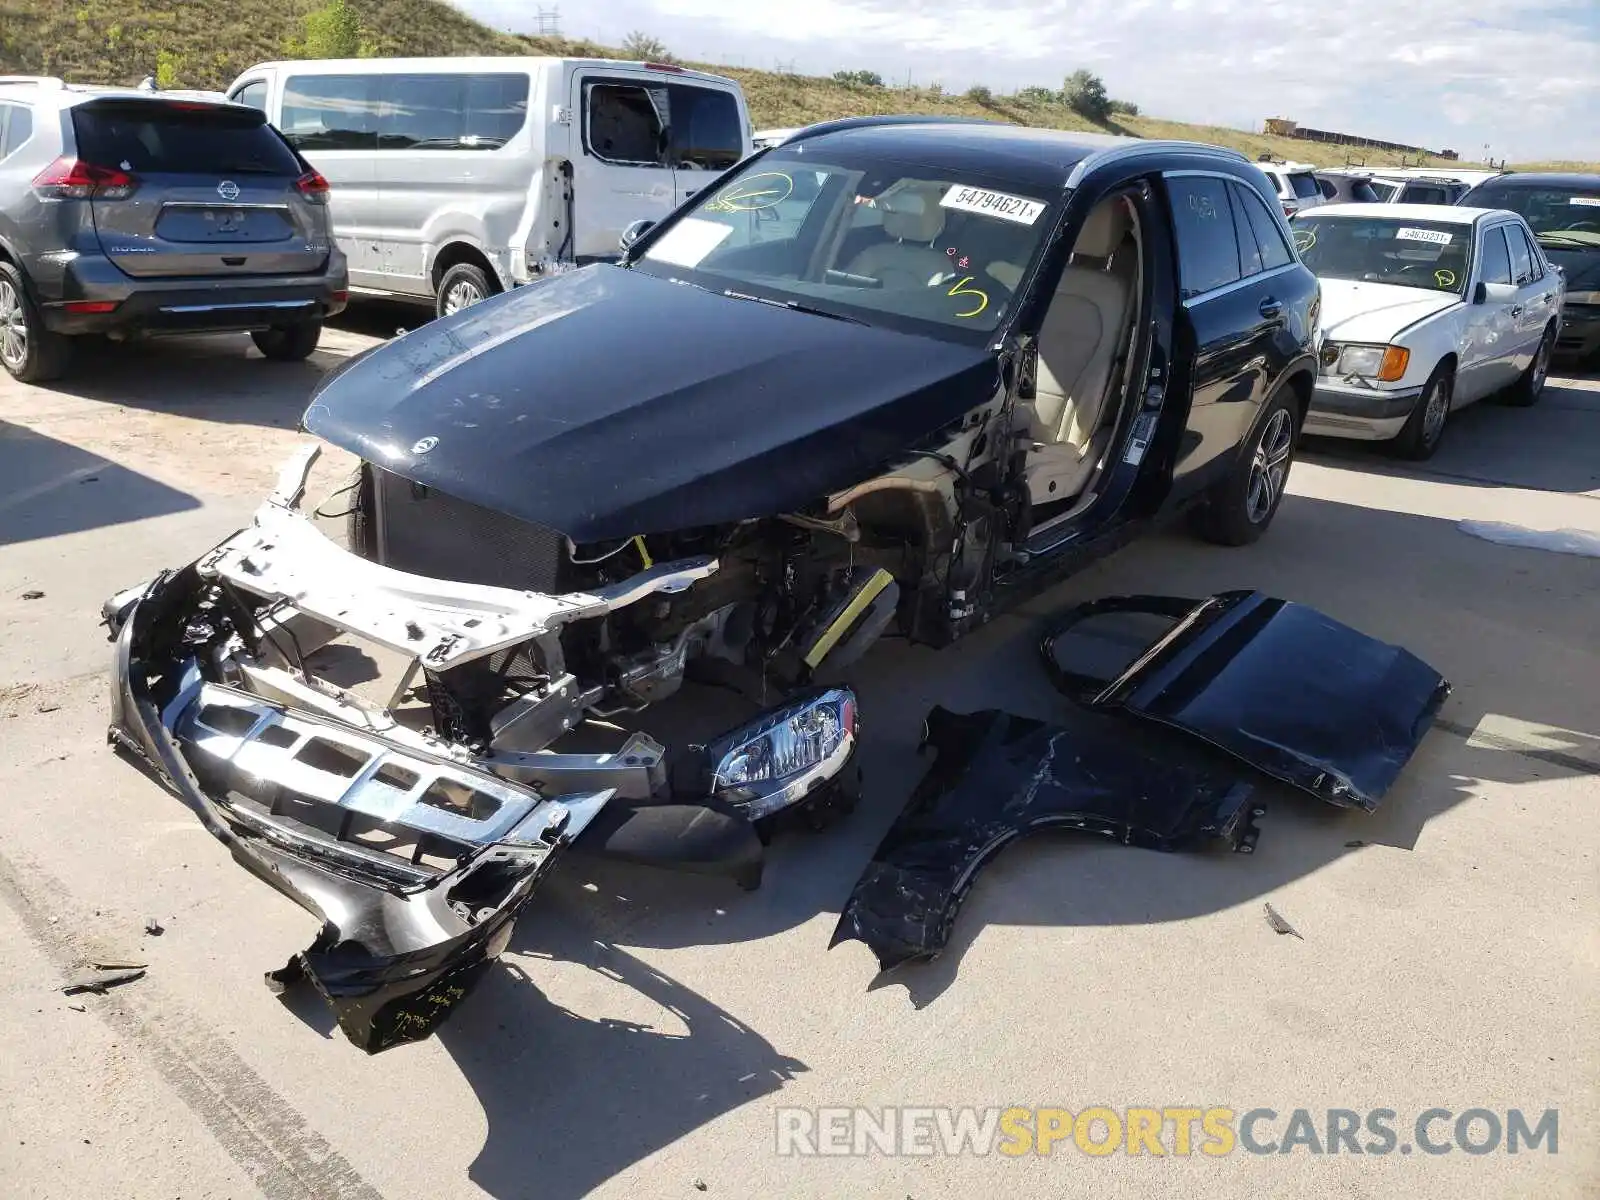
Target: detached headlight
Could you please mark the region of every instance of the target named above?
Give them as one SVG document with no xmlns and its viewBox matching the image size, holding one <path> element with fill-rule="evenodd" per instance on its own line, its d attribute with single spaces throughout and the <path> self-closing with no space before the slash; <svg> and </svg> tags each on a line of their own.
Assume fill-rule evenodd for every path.
<svg viewBox="0 0 1600 1200">
<path fill-rule="evenodd" d="M 755 721 L 730 732 L 708 747 L 708 760 L 714 764 L 711 786 L 712 794 L 735 805 L 752 820 L 768 816 L 801 800 L 840 773 L 854 752 L 857 703 L 851 690 L 835 687 L 766 713 Z"/>
<path fill-rule="evenodd" d="M 1343 345 L 1336 343 L 1325 343 L 1319 356 L 1324 373 L 1341 377 L 1355 376 L 1394 383 L 1403 377 L 1409 362 L 1409 349 L 1397 346 L 1369 345 Z"/>
</svg>

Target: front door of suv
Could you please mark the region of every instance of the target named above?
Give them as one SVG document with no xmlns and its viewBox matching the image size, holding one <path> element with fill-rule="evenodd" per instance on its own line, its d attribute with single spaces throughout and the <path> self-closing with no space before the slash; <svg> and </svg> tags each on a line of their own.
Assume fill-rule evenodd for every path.
<svg viewBox="0 0 1600 1200">
<path fill-rule="evenodd" d="M 1268 388 L 1298 351 L 1306 334 L 1304 286 L 1295 276 L 1300 270 L 1280 225 L 1256 191 L 1220 174 L 1179 171 L 1164 175 L 1179 257 L 1181 332 L 1192 354 L 1190 415 L 1174 472 L 1174 494 L 1180 497 L 1198 492 L 1226 473 L 1266 401 Z"/>
</svg>

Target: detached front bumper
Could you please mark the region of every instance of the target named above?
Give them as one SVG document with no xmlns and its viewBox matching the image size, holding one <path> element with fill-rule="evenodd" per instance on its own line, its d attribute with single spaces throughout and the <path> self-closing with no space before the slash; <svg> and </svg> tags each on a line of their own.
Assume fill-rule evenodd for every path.
<svg viewBox="0 0 1600 1200">
<path fill-rule="evenodd" d="M 611 754 L 555 754 L 542 747 L 582 718 L 581 688 L 565 675 L 498 725 L 493 743 L 467 746 L 406 726 L 387 708 L 315 678 L 303 658 L 339 632 L 413 656 L 392 705 L 419 669 L 434 683 L 442 672 L 545 636 L 564 620 L 594 615 L 715 570 L 715 562 L 667 564 L 604 593 L 550 596 L 425 579 L 360 559 L 329 542 L 296 509 L 314 453 L 291 462 L 253 524 L 188 566 L 108 600 L 104 612 L 115 642 L 110 735 L 157 773 L 245 868 L 321 919 L 323 927 L 311 946 L 266 978 L 275 991 L 307 978 L 329 1003 L 350 1040 L 369 1053 L 429 1036 L 509 942 L 513 922 L 553 863 L 569 848 L 669 868 L 731 877 L 747 888 L 760 883 L 767 823 L 787 812 L 854 799 L 855 700 L 844 688 L 794 698 L 708 745 L 690 795 L 670 795 L 663 747 L 637 732 Z M 821 750 L 796 767 L 795 745 L 822 729 Z"/>
<path fill-rule="evenodd" d="M 1315 435 L 1340 437 L 1361 440 L 1387 440 L 1399 435 L 1424 389 L 1421 385 L 1395 388 L 1352 385 L 1324 377 L 1317 381 L 1303 431 Z"/>
<path fill-rule="evenodd" d="M 194 630 L 183 622 L 201 582 L 193 567 L 161 576 L 125 615 L 116 639 L 111 737 L 155 769 L 242 866 L 320 918 L 324 926 L 312 945 L 267 979 L 276 991 L 302 976 L 310 979 L 329 1003 L 349 1039 L 369 1053 L 426 1037 L 438 1026 L 509 940 L 512 923 L 562 846 L 569 844 L 614 793 L 607 789 L 550 799 L 467 766 L 407 752 L 352 730 L 203 678 L 199 658 L 172 653 Z"/>
</svg>

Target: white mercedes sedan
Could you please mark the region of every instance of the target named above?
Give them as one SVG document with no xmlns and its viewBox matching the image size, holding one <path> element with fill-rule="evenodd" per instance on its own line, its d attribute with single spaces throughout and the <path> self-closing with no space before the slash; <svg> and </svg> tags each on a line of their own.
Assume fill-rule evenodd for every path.
<svg viewBox="0 0 1600 1200">
<path fill-rule="evenodd" d="M 1500 392 L 1512 403 L 1531 406 L 1542 392 L 1561 317 L 1563 286 L 1559 271 L 1546 260 L 1524 220 L 1511 211 L 1432 205 L 1325 204 L 1295 217 L 1290 225 L 1301 260 L 1318 276 L 1322 288 L 1320 373 L 1304 430 L 1313 434 L 1386 442 L 1397 456 L 1428 459 L 1439 445 L 1451 411 Z"/>
</svg>

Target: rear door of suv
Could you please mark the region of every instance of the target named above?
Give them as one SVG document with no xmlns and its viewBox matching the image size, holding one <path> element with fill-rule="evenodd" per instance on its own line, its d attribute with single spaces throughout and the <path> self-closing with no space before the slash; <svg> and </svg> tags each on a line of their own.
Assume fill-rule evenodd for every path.
<svg viewBox="0 0 1600 1200">
<path fill-rule="evenodd" d="M 1278 221 L 1256 190 L 1217 173 L 1179 171 L 1166 173 L 1165 182 L 1176 234 L 1182 309 L 1193 344 L 1190 416 L 1174 473 L 1174 492 L 1179 496 L 1196 493 L 1225 473 L 1268 398 L 1268 389 L 1296 354 L 1307 333 L 1307 305 L 1317 286 L 1292 253 Z"/>
<path fill-rule="evenodd" d="M 331 252 L 325 200 L 303 162 L 258 111 L 240 106 L 109 96 L 76 105 L 70 112 L 77 160 L 100 180 L 90 198 L 95 229 L 103 253 L 125 274 L 139 278 L 295 275 L 321 272 Z"/>
</svg>

